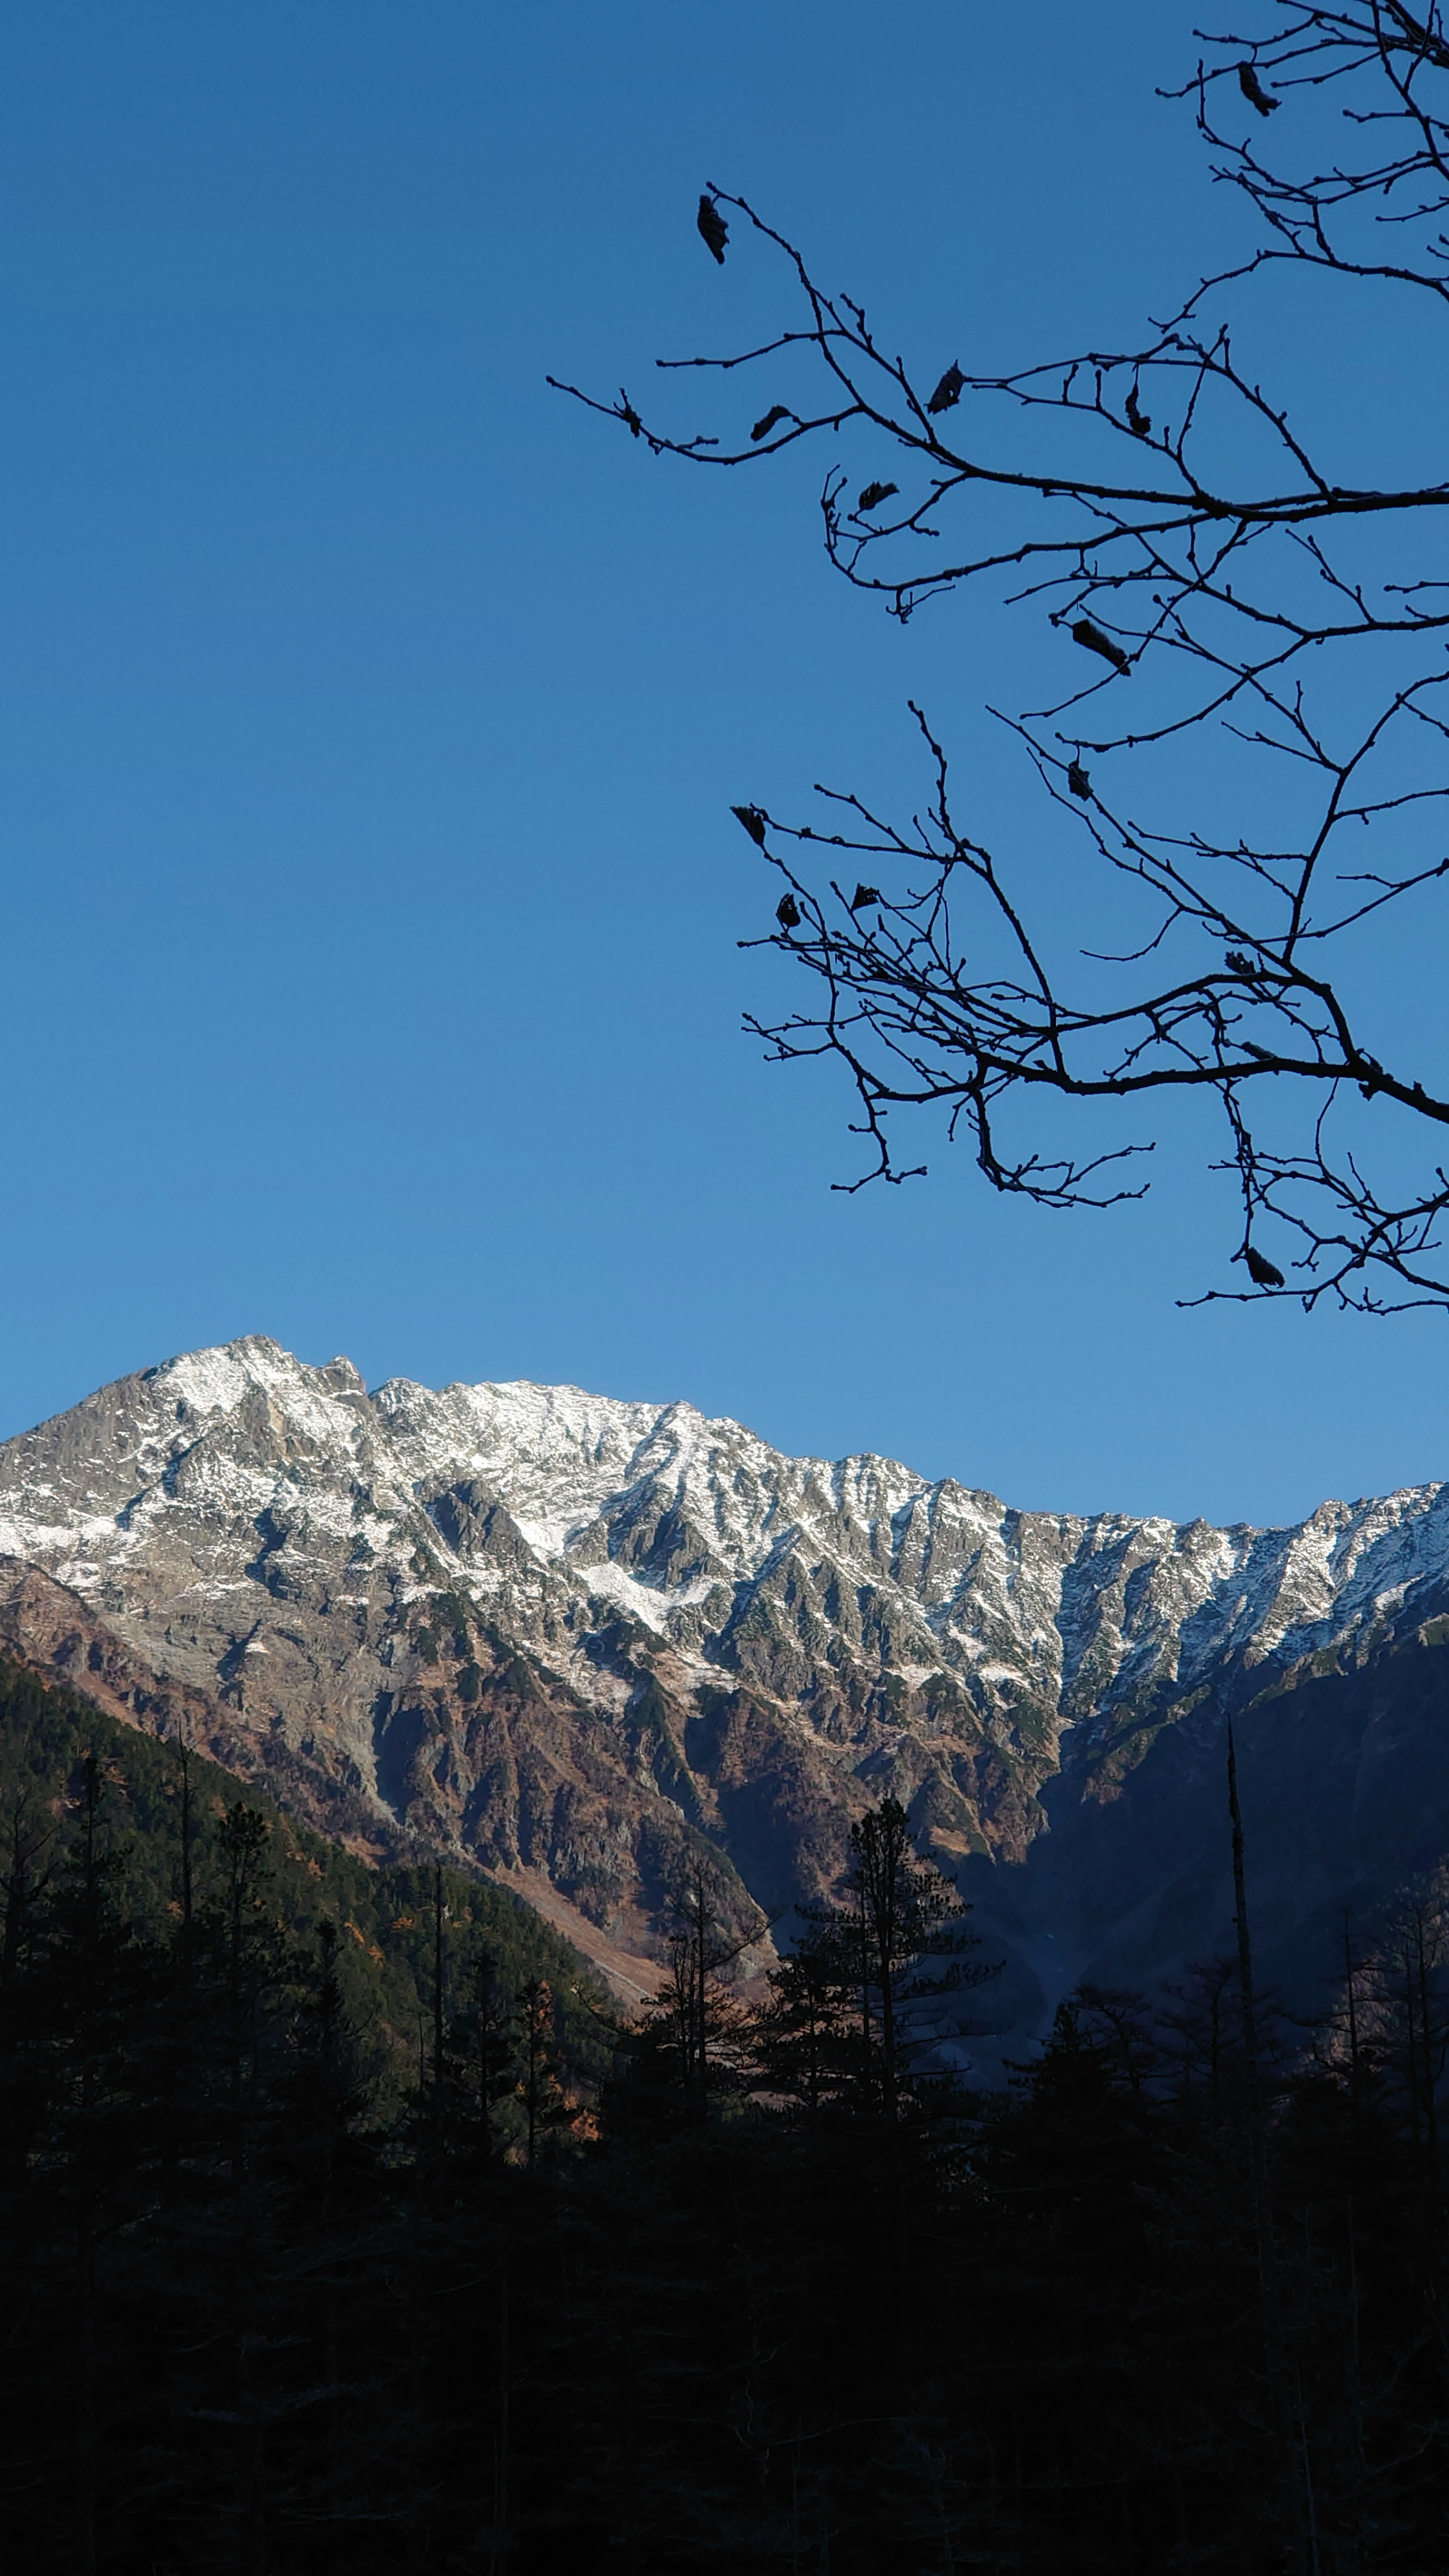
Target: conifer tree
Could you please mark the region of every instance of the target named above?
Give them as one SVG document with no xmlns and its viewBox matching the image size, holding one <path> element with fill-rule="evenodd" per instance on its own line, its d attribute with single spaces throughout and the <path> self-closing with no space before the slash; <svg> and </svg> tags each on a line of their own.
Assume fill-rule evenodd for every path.
<svg viewBox="0 0 1449 2576">
<path fill-rule="evenodd" d="M 855 2091 L 890 2123 L 897 2121 L 915 2067 L 931 2044 L 917 2008 L 924 2002 L 981 1985 L 996 1969 L 971 1959 L 977 1940 L 964 1928 L 968 1909 L 942 1872 L 916 1855 L 906 1811 L 890 1796 L 852 1824 L 845 1902 L 801 1908 L 806 1931 L 793 1965 L 770 1979 L 773 2001 L 756 2041 L 775 2053 L 783 2073 L 803 2049 L 807 2080 L 819 2093 L 831 2068 L 835 2091 L 845 2070 L 845 1995 L 853 1997 Z M 798 2035 L 785 2038 L 792 2021 Z"/>
</svg>

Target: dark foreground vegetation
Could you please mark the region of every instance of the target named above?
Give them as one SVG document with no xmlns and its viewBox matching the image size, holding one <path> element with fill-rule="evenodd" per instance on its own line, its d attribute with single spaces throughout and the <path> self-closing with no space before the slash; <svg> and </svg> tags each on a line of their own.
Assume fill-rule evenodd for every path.
<svg viewBox="0 0 1449 2576">
<path fill-rule="evenodd" d="M 677 1936 L 658 2008 L 640 2030 L 616 2026 L 569 1952 L 500 1896 L 433 1871 L 374 1873 L 306 1837 L 223 1776 L 14 1674 L 0 1681 L 6 1900 L 0 2008 L 0 2531 L 15 2569 L 371 2576 L 371 2570 L 885 2571 L 1442 2570 L 1446 2549 L 1446 2269 L 1437 2092 L 1446 2046 L 1442 1911 L 1432 1890 L 1401 1910 L 1369 1958 L 1347 1949 L 1334 2010 L 1314 2033 L 1245 2014 L 1240 1958 L 1212 1964 L 1154 2013 L 1125 1996 L 1083 1993 L 1006 2098 L 984 2102 L 925 2072 L 912 2038 L 946 1992 L 981 1975 L 950 1892 L 916 1861 L 890 1802 L 856 1829 L 854 1883 L 753 2001 L 739 1994 L 704 1860 L 677 1898 Z"/>
</svg>

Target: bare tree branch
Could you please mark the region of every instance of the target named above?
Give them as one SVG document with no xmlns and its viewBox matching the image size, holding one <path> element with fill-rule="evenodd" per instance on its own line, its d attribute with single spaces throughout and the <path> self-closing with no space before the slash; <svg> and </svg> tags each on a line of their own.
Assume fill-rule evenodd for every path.
<svg viewBox="0 0 1449 2576">
<path fill-rule="evenodd" d="M 1439 1158 L 1406 1190 L 1386 1119 L 1449 1129 L 1449 1107 L 1350 1002 L 1356 930 L 1390 906 L 1430 900 L 1449 860 L 1423 847 L 1425 813 L 1449 796 L 1449 584 L 1425 560 L 1446 527 L 1449 481 L 1357 484 L 1235 356 L 1233 300 L 1266 271 L 1288 267 L 1427 297 L 1426 322 L 1449 305 L 1449 38 L 1439 0 L 1418 14 L 1392 0 L 1323 8 L 1267 0 L 1260 32 L 1215 34 L 1183 88 L 1219 180 L 1248 201 L 1264 236 L 1248 260 L 1209 276 L 1134 349 L 1088 349 L 1004 375 L 969 374 L 954 355 L 917 376 L 872 328 L 857 301 L 824 290 L 801 252 L 742 198 L 708 192 L 783 269 L 796 317 L 738 352 L 658 362 L 719 383 L 719 431 L 678 431 L 566 387 L 662 456 L 734 469 L 823 438 L 832 452 L 820 495 L 826 553 L 844 578 L 906 622 L 926 602 L 979 590 L 1042 620 L 1042 642 L 1059 679 L 1041 708 L 1006 716 L 1052 805 L 1072 816 L 1099 877 L 1101 942 L 1064 961 L 1050 907 L 1039 919 L 1022 864 L 1001 862 L 954 818 L 946 749 L 915 707 L 934 786 L 928 810 L 900 828 L 850 794 L 829 796 L 840 831 L 736 809 L 784 885 L 773 944 L 807 972 L 809 1006 L 756 1029 L 775 1058 L 838 1057 L 854 1082 L 869 1180 L 913 1177 L 893 1151 L 894 1112 L 939 1109 L 996 1189 L 1054 1207 L 1110 1205 L 1143 1194 L 1133 1175 L 1150 1137 L 1069 1152 L 1003 1135 L 1050 1100 L 1125 1104 L 1175 1092 L 1215 1095 L 1241 1197 L 1244 1286 L 1205 1294 L 1329 1300 L 1370 1313 L 1449 1300 L 1440 1228 L 1449 1190 Z M 1287 843 L 1184 817 L 1148 825 L 1126 806 L 1127 762 L 1207 726 L 1223 738 L 1250 811 L 1263 809 L 1252 763 L 1276 761 L 1297 803 Z M 814 875 L 816 849 L 848 857 L 853 878 Z M 1259 1238 L 1284 1227 L 1283 1272 Z M 864 471 L 839 461 L 843 440 L 861 449 Z M 734 383 L 752 377 L 736 425 Z M 1329 149 L 1325 116 L 1349 148 Z"/>
</svg>

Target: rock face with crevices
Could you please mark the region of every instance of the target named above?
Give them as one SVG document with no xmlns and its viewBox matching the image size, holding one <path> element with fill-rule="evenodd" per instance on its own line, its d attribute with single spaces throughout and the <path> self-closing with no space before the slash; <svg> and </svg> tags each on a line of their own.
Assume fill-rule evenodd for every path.
<svg viewBox="0 0 1449 2576">
<path fill-rule="evenodd" d="M 952 1869 L 1043 1878 L 1035 1852 L 1046 1826 L 1134 1800 L 1167 1735 L 1194 1742 L 1227 1711 L 1263 1703 L 1294 1680 L 1366 1670 L 1425 1634 L 1449 1601 L 1449 1487 L 1323 1508 L 1290 1531 L 1015 1512 L 988 1494 L 869 1455 L 831 1462 L 783 1457 L 733 1421 L 528 1384 L 367 1389 L 347 1360 L 312 1368 L 256 1337 L 126 1377 L 0 1449 L 0 1633 L 9 1649 L 163 1732 L 186 1728 L 362 1849 L 436 1848 L 544 1896 L 559 1920 L 635 1956 L 654 1947 L 665 1890 L 702 1838 L 747 1894 L 772 1914 L 832 1884 L 852 1817 L 889 1791 L 908 1804 L 920 1844 Z"/>
</svg>

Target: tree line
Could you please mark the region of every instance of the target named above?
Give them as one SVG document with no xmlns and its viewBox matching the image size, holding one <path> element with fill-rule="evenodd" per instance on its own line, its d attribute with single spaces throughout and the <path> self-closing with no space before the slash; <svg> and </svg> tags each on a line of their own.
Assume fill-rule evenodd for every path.
<svg viewBox="0 0 1449 2576">
<path fill-rule="evenodd" d="M 11 2562 L 28 2570 L 483 2571 L 601 2568 L 828 2571 L 1425 2570 L 1444 2564 L 1447 2376 L 1441 2087 L 1449 2044 L 1449 1897 L 1423 1887 L 1363 1943 L 1347 1926 L 1321 2022 L 1304 2028 L 1254 1989 L 1242 1873 L 1238 1946 L 1156 2000 L 1084 1988 L 1003 2093 L 972 2092 L 940 2039 L 990 1973 L 953 1888 L 914 1852 L 906 1814 L 890 1799 L 857 1821 L 839 1899 L 802 1912 L 792 1948 L 742 1955 L 704 1847 L 673 1894 L 673 1929 L 654 2006 L 627 2020 L 498 1900 L 473 1917 L 463 1884 L 428 1866 L 407 1873 L 413 2028 L 371 2014 L 353 1963 L 367 1956 L 323 1896 L 308 1915 L 286 1901 L 288 1826 L 258 1798 L 214 1796 L 208 1765 L 99 1720 L 87 1745 L 83 1704 L 11 1681 L 0 1990 L 0 2491 Z M 72 1733 L 17 1789 L 14 1750 L 49 1727 Z M 145 1833 L 129 1761 L 170 1791 Z"/>
</svg>

